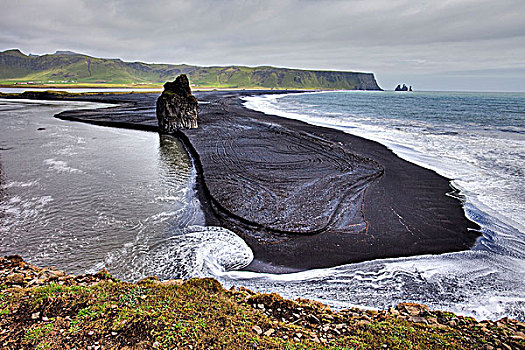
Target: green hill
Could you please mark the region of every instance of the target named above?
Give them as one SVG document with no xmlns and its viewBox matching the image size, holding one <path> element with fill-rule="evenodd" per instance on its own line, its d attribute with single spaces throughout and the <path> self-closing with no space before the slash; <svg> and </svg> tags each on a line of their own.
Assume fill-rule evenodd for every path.
<svg viewBox="0 0 525 350">
<path fill-rule="evenodd" d="M 104 84 L 157 84 L 172 80 L 181 73 L 187 74 L 195 87 L 240 88 L 277 88 L 300 89 L 337 89 L 360 90 L 381 90 L 372 73 L 326 71 L 315 71 L 272 67 L 268 66 L 252 67 L 239 66 L 213 67 L 203 67 L 187 65 L 155 64 L 150 64 L 139 62 L 125 62 L 119 59 L 107 59 L 93 57 L 68 51 L 58 51 L 54 54 L 49 54 L 38 56 L 24 54 L 18 50 L 14 49 L 0 52 L 0 81 L 9 84 L 17 82 L 32 82 L 46 84 L 61 83 Z"/>
</svg>

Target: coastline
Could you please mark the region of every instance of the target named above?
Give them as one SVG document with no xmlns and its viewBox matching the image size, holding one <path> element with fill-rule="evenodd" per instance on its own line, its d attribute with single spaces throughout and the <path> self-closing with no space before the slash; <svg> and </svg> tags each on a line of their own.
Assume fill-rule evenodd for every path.
<svg viewBox="0 0 525 350">
<path fill-rule="evenodd" d="M 200 103 L 200 129 L 181 131 L 179 135 L 194 160 L 197 171 L 197 191 L 209 225 L 225 226 L 240 235 L 254 251 L 255 260 L 247 269 L 260 272 L 282 273 L 376 259 L 458 251 L 468 249 L 473 245 L 478 235 L 473 224 L 465 218 L 460 201 L 445 195 L 451 191 L 449 180 L 433 172 L 403 160 L 378 143 L 332 129 L 315 126 L 298 121 L 252 111 L 242 105 L 241 96 L 258 94 L 282 94 L 282 91 L 218 91 L 196 93 Z M 313 160 L 326 165 L 314 169 L 313 177 L 319 177 L 319 173 L 328 174 L 339 171 L 330 165 L 348 161 L 348 166 L 360 168 L 355 173 L 369 172 L 370 178 L 358 189 L 346 189 L 352 196 L 334 194 L 330 181 L 317 188 L 320 193 L 328 193 L 313 208 L 334 199 L 336 204 L 343 202 L 344 209 L 354 208 L 354 215 L 349 219 L 345 211 L 335 209 L 331 212 L 316 211 L 318 216 L 338 214 L 336 220 L 320 221 L 314 218 L 306 231 L 293 233 L 285 226 L 265 224 L 265 216 L 280 214 L 275 211 L 252 217 L 251 208 L 241 210 L 247 194 L 232 198 L 231 190 L 225 190 L 224 178 L 231 182 L 231 164 L 242 167 L 233 172 L 242 182 L 246 171 L 258 166 L 258 157 L 272 155 L 267 164 L 274 164 L 292 143 L 304 153 L 301 161 Z M 72 99 L 117 103 L 115 108 L 63 112 L 56 116 L 61 119 L 86 122 L 99 125 L 155 131 L 157 127 L 154 103 L 157 94 L 91 94 L 66 97 Z M 260 135 L 239 147 L 247 147 L 249 154 L 254 149 L 266 149 L 261 153 L 241 159 L 235 151 L 223 157 L 209 147 L 223 139 L 232 142 L 245 138 L 242 133 L 248 126 Z M 267 168 L 258 174 L 249 174 L 266 187 L 273 186 L 263 179 L 269 173 Z M 300 165 L 285 170 L 300 177 L 311 176 L 304 173 Z M 307 210 L 300 207 L 284 220 L 290 221 L 313 207 L 311 203 Z M 310 193 L 309 189 L 295 198 L 296 202 L 306 202 Z M 293 164 L 298 160 L 288 154 L 283 161 Z M 313 215 L 307 214 L 298 221 L 309 221 Z M 348 172 L 342 172 L 343 180 L 337 187 L 343 186 Z M 235 178 L 229 189 L 241 184 Z M 285 145 L 279 149 L 276 138 Z M 217 168 L 217 159 L 224 165 Z M 265 136 L 270 142 L 261 141 Z M 281 169 L 277 175 L 283 177 Z"/>
<path fill-rule="evenodd" d="M 280 268 L 267 263 L 279 261 L 281 266 L 297 268 L 298 270 L 338 265 L 344 263 L 391 257 L 438 253 L 468 249 L 474 243 L 477 233 L 468 229 L 469 223 L 465 217 L 459 201 L 444 195 L 450 191 L 449 180 L 431 171 L 402 160 L 382 145 L 332 129 L 314 126 L 296 120 L 286 119 L 249 110 L 244 107 L 238 96 L 229 96 L 224 92 L 219 108 L 208 105 L 201 115 L 202 122 L 200 129 L 182 132 L 191 138 L 190 143 L 201 148 L 201 156 L 210 157 L 205 145 L 206 129 L 217 131 L 217 118 L 227 124 L 228 118 L 221 115 L 235 115 L 235 121 L 257 129 L 259 135 L 268 131 L 264 124 L 269 123 L 304 135 L 301 146 L 311 143 L 313 138 L 318 138 L 332 143 L 332 153 L 336 155 L 339 149 L 376 161 L 385 168 L 385 173 L 369 186 L 364 201 L 363 212 L 367 226 L 365 235 L 360 237 L 333 226 L 328 230 L 315 235 L 292 236 L 288 235 L 278 242 L 279 247 L 268 242 L 267 237 L 262 236 L 259 229 L 243 225 L 241 229 L 253 232 L 253 238 L 248 235 L 242 236 L 254 250 L 256 260 L 250 268 L 256 271 L 279 272 Z M 241 134 L 227 136 L 235 140 L 242 138 Z M 243 223 L 226 223 L 226 227 L 234 227 Z M 306 261 L 299 258 L 303 254 L 312 260 Z M 248 120 L 256 120 L 262 124 L 249 124 Z M 202 163 L 206 165 L 212 163 L 208 157 Z M 434 222 L 436 217 L 445 218 L 438 223 Z M 257 260 L 257 256 L 265 256 L 267 260 Z M 352 247 L 350 251 L 345 248 L 337 249 L 341 246 Z M 281 133 L 282 142 L 286 143 L 289 139 L 284 138 Z M 227 218 L 219 221 L 223 226 Z M 213 173 L 218 169 L 207 169 Z M 419 234 L 416 240 L 411 239 Z"/>
<path fill-rule="evenodd" d="M 336 309 L 355 307 L 367 308 L 371 306 L 385 309 L 400 302 L 407 301 L 426 304 L 436 310 L 450 310 L 460 315 L 466 315 L 481 319 L 497 320 L 506 315 L 523 321 L 521 287 L 518 281 L 522 279 L 522 264 L 511 256 L 503 255 L 498 251 L 493 251 L 490 239 L 485 230 L 487 222 L 478 220 L 480 216 L 470 216 L 472 208 L 466 206 L 466 213 L 482 226 L 483 237 L 477 240 L 475 247 L 455 253 L 434 255 L 422 255 L 404 258 L 381 259 L 323 269 L 316 269 L 281 275 L 260 273 L 238 270 L 212 270 L 211 275 L 216 278 L 227 288 L 238 284 L 257 291 L 269 293 L 275 292 L 287 298 L 301 297 L 319 301 Z M 49 120 L 54 123 L 68 128 L 100 131 L 101 133 L 116 136 L 122 134 L 117 130 L 103 129 Z M 157 134 L 129 133 L 143 139 L 158 140 Z M 162 273 L 162 269 L 156 269 L 160 272 L 151 272 L 148 274 L 171 278 Z M 133 96 L 120 104 L 133 105 Z M 155 125 L 154 109 L 151 109 L 151 123 Z M 192 186 L 195 186 L 195 176 L 197 172 L 194 168 L 192 178 Z M 102 96 L 99 101 L 106 101 L 110 96 Z M 117 118 L 119 108 L 111 112 Z M 192 188 L 193 197 L 197 194 L 196 187 Z M 100 116 L 104 117 L 107 111 L 101 110 Z M 11 250 L 9 254 L 18 254 L 17 250 Z M 163 147 L 154 142 L 152 147 Z M 46 119 L 51 118 L 54 113 L 49 113 Z M 55 265 L 59 262 L 41 263 Z M 152 102 L 157 97 L 151 94 Z M 488 276 L 483 271 L 492 271 Z M 69 268 L 58 264 L 65 269 Z"/>
</svg>

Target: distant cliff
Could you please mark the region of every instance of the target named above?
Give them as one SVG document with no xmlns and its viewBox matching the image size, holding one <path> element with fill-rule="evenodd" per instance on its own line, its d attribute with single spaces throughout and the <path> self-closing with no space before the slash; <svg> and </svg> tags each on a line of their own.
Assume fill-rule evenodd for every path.
<svg viewBox="0 0 525 350">
<path fill-rule="evenodd" d="M 107 59 L 93 57 L 68 51 L 58 51 L 54 54 L 49 54 L 40 56 L 26 55 L 15 49 L 0 52 L 0 81 L 4 83 L 25 82 L 50 83 L 59 83 L 66 82 L 89 83 L 129 84 L 152 83 L 157 84 L 172 80 L 180 74 L 187 74 L 194 87 L 231 88 L 283 88 L 294 89 L 381 90 L 376 81 L 373 73 L 348 72 L 336 71 L 319 71 L 279 68 L 267 66 L 253 67 L 237 66 L 215 67 L 203 67 L 187 65 L 155 64 L 150 64 L 139 62 L 125 62 L 119 59 Z"/>
</svg>

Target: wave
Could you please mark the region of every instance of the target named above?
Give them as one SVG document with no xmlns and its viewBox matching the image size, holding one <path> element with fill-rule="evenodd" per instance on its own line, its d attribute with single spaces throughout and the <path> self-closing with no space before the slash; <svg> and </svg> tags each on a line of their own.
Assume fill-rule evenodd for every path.
<svg viewBox="0 0 525 350">
<path fill-rule="evenodd" d="M 222 227 L 192 225 L 166 239 L 158 240 L 151 244 L 146 241 L 126 244 L 119 252 L 110 253 L 104 264 L 99 264 L 88 272 L 94 272 L 103 267 L 113 270 L 121 271 L 126 279 L 135 280 L 154 275 L 163 280 L 178 278 L 188 278 L 220 275 L 228 271 L 244 268 L 253 261 L 253 253 L 246 243 L 234 233 Z"/>
<path fill-rule="evenodd" d="M 465 130 L 453 125 L 437 125 L 430 121 L 397 120 L 362 114 L 356 115 L 349 111 L 337 115 L 322 108 L 319 101 L 298 98 L 293 94 L 250 97 L 245 99 L 244 106 L 265 113 L 303 121 L 315 125 L 333 128 L 385 144 L 400 157 L 453 179 L 451 185 L 459 189 L 464 201 L 465 216 L 481 225 L 481 235 L 475 247 L 468 251 L 446 254 L 379 260 L 283 275 L 260 274 L 240 271 L 223 273 L 217 277 L 226 285 L 241 284 L 259 291 L 276 292 L 291 298 L 303 297 L 320 301 L 336 308 L 363 307 L 385 308 L 405 300 L 427 304 L 432 308 L 443 309 L 478 318 L 497 319 L 506 316 L 525 320 L 525 259 L 525 244 L 519 179 L 512 175 L 520 165 L 516 163 L 514 139 L 502 138 L 494 142 L 494 130 L 487 132 L 471 126 Z M 501 148 L 500 154 L 495 154 L 491 148 Z M 338 92 L 336 96 L 343 97 L 344 93 Z"/>
</svg>

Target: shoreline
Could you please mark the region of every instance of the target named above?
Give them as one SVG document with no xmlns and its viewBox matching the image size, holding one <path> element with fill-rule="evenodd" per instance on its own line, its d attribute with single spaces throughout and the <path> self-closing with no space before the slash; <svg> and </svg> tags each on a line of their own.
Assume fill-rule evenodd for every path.
<svg viewBox="0 0 525 350">
<path fill-rule="evenodd" d="M 449 169 L 441 163 L 432 162 L 424 157 L 430 156 L 429 159 L 437 158 L 436 154 L 430 154 L 420 151 L 413 152 L 414 144 L 386 137 L 382 137 L 382 134 L 375 135 L 373 131 L 364 129 L 366 136 L 360 136 L 356 130 L 362 131 L 361 126 L 349 128 L 343 125 L 329 125 L 308 116 L 304 120 L 302 115 L 294 113 L 283 112 L 272 108 L 261 108 L 261 106 L 254 105 L 248 108 L 264 113 L 277 115 L 286 118 L 302 121 L 315 126 L 333 128 L 358 137 L 362 137 L 368 140 L 379 143 L 391 150 L 397 156 L 411 163 L 435 172 L 439 175 L 449 179 L 451 190 L 450 196 L 457 196 L 459 200 L 473 207 L 483 215 L 489 216 L 498 222 L 514 230 L 525 233 L 525 228 L 524 224 L 514 217 L 507 214 L 505 210 L 495 208 L 485 201 L 480 200 L 475 193 L 472 196 L 472 189 L 467 188 L 456 182 L 464 180 L 460 174 L 453 174 Z M 514 92 L 469 91 L 418 91 L 414 93 L 451 94 L 449 93 L 470 95 L 477 94 L 518 94 Z M 334 91 L 320 91 L 316 92 L 305 92 L 305 94 L 313 94 L 334 93 Z M 249 105 L 253 102 L 247 99 L 245 103 Z M 418 153 L 424 156 L 418 160 Z M 397 93 L 393 91 L 384 90 L 397 95 Z M 483 228 L 486 225 L 480 224 Z M 474 219 L 469 220 L 478 222 Z M 287 96 L 284 93 L 282 97 Z"/>
<path fill-rule="evenodd" d="M 283 91 L 218 91 L 196 94 L 201 102 L 199 116 L 200 129 L 182 131 L 177 136 L 181 138 L 197 169 L 197 192 L 206 216 L 207 224 L 225 226 L 240 235 L 254 251 L 255 261 L 247 268 L 251 271 L 281 273 L 376 259 L 449 252 L 470 249 L 478 236 L 474 224 L 465 218 L 460 201 L 444 195 L 451 191 L 449 180 L 429 170 L 403 160 L 379 143 L 332 129 L 310 125 L 300 121 L 273 116 L 250 110 L 242 105 L 241 96 L 259 94 L 283 94 Z M 217 178 L 224 179 L 228 167 L 210 168 L 217 153 L 210 152 L 209 142 L 215 142 L 217 135 L 235 140 L 242 139 L 242 134 L 229 135 L 230 129 L 247 123 L 261 135 L 267 135 L 275 140 L 272 128 L 280 128 L 279 140 L 292 141 L 302 150 L 315 144 L 317 148 L 313 152 L 307 151 L 305 160 L 320 152 L 326 155 L 323 162 L 329 162 L 335 154 L 338 159 L 376 174 L 353 194 L 353 198 L 361 198 L 361 204 L 346 200 L 345 196 L 329 193 L 324 200 L 344 201 L 345 209 L 354 206 L 355 213 L 352 218 L 337 208 L 331 212 L 343 218 L 321 222 L 312 220 L 308 232 L 295 233 L 272 229 L 271 225 L 254 226 L 253 223 L 266 218 L 249 216 L 246 210 L 238 212 L 238 207 L 242 207 L 244 198 L 240 196 L 232 201 L 230 192 L 220 189 L 225 186 Z M 157 131 L 154 102 L 157 94 L 90 94 L 66 99 L 87 100 L 94 102 L 117 103 L 116 107 L 106 109 L 63 112 L 56 116 L 60 119 L 78 121 L 106 126 L 121 127 L 149 131 Z M 259 140 L 252 138 L 247 147 L 276 147 L 271 143 L 256 144 Z M 384 168 L 384 174 L 373 170 L 374 166 L 370 160 L 377 162 Z M 252 158 L 242 160 L 243 172 L 251 167 L 246 161 L 254 163 Z M 300 167 L 292 167 L 291 172 L 305 177 Z M 238 156 L 235 152 L 224 158 L 229 162 Z M 321 191 L 332 191 L 328 183 L 320 187 Z M 295 200 L 302 201 L 309 195 L 308 190 Z M 358 226 L 358 230 L 347 230 L 347 224 Z M 310 220 L 312 216 L 307 215 L 300 220 Z M 214 131 L 213 137 L 209 138 L 209 129 Z M 317 170 L 326 174 L 324 167 Z M 294 163 L 294 157 L 285 159 Z M 364 222 L 365 232 L 359 224 Z M 292 214 L 302 214 L 300 209 Z M 317 215 L 324 215 L 321 208 Z M 222 125 L 216 123 L 220 118 Z M 417 234 L 417 239 L 410 238 Z"/>
<path fill-rule="evenodd" d="M 294 267 L 298 270 L 339 265 L 350 262 L 358 262 L 384 258 L 391 258 L 465 250 L 470 248 L 475 242 L 478 235 L 473 229 L 478 227 L 465 218 L 461 204 L 458 200 L 445 196 L 450 190 L 449 180 L 429 170 L 403 160 L 378 143 L 328 128 L 313 126 L 300 121 L 267 115 L 246 109 L 242 104 L 238 96 L 221 96 L 225 98 L 218 109 L 223 111 L 210 110 L 208 116 L 202 114 L 202 119 L 211 121 L 208 128 L 217 131 L 215 122 L 218 114 L 225 115 L 235 115 L 236 122 L 246 126 L 245 120 L 255 120 L 300 132 L 307 137 L 301 140 L 310 145 L 312 137 L 330 141 L 333 148 L 331 152 L 336 153 L 340 147 L 344 150 L 375 161 L 385 168 L 384 173 L 366 189 L 366 195 L 363 202 L 363 213 L 366 223 L 366 238 L 356 237 L 356 231 L 341 230 L 335 225 L 319 234 L 298 236 L 286 236 L 275 245 L 262 234 L 260 229 L 247 226 L 237 222 L 229 223 L 228 218 L 220 220 L 221 225 L 227 221 L 226 227 L 241 227 L 240 231 L 245 230 L 254 234 L 241 235 L 254 251 L 256 259 L 248 269 L 260 272 L 287 272 L 291 270 L 282 271 L 282 267 Z M 201 152 L 206 158 L 203 164 L 210 164 L 209 153 L 202 144 L 204 134 L 196 130 L 182 131 L 188 136 L 194 138 L 189 142 L 201 148 Z M 433 222 L 437 215 L 441 216 L 439 224 Z M 301 260 L 301 254 L 313 260 L 309 261 Z M 410 239 L 415 234 L 421 234 L 416 241 Z M 231 139 L 240 139 L 242 135 L 234 135 Z M 281 266 L 275 266 L 274 261 L 279 261 Z M 266 260 L 256 258 L 263 255 Z M 221 123 L 228 120 L 222 117 Z M 350 251 L 343 247 L 352 247 Z M 265 131 L 263 126 L 259 133 Z M 418 213 L 411 217 L 413 211 Z"/>
<path fill-rule="evenodd" d="M 254 252 L 256 258 L 247 270 L 279 273 L 339 265 L 345 263 L 426 254 L 442 253 L 469 249 L 475 242 L 478 235 L 473 229 L 477 227 L 466 219 L 460 201 L 446 196 L 451 190 L 449 180 L 429 170 L 403 160 L 378 143 L 332 129 L 315 126 L 299 121 L 265 114 L 247 109 L 242 105 L 241 96 L 257 94 L 283 94 L 280 91 L 223 92 L 195 93 L 201 102 L 199 116 L 202 125 L 199 129 L 182 131 L 179 135 L 192 157 L 197 168 L 197 183 L 199 199 L 206 214 L 208 224 L 224 226 L 231 229 L 245 239 Z M 365 189 L 362 214 L 365 219 L 366 237 L 357 237 L 360 231 L 339 230 L 337 226 L 318 231 L 312 230 L 301 235 L 253 226 L 253 220 L 243 220 L 243 215 L 232 215 L 237 205 L 242 206 L 243 197 L 238 199 L 226 209 L 223 205 L 223 195 L 231 195 L 220 191 L 223 183 L 213 183 L 215 176 L 224 177 L 224 169 L 205 169 L 214 162 L 209 159 L 211 153 L 205 149 L 206 130 L 225 130 L 224 125 L 242 124 L 246 126 L 247 120 L 257 120 L 251 127 L 259 128 L 258 133 L 268 131 L 260 121 L 301 134 L 293 136 L 294 142 L 299 141 L 299 147 L 311 146 L 312 139 L 322 139 L 321 150 L 328 141 L 330 149 L 327 155 L 340 154 L 344 161 L 349 153 L 359 155 L 363 159 L 373 159 L 385 168 L 386 175 L 382 175 Z M 121 105 L 110 109 L 59 113 L 57 117 L 61 119 L 80 121 L 101 125 L 123 127 L 152 131 L 156 129 L 155 109 L 151 102 L 154 94 L 131 95 L 121 94 L 110 98 Z M 107 102 L 109 95 L 96 96 L 92 95 L 78 98 Z M 417 240 L 409 239 L 415 233 L 420 235 Z M 232 124 L 231 120 L 223 115 L 236 116 Z M 213 124 L 221 117 L 223 125 Z M 437 216 L 441 217 L 439 224 L 433 222 Z M 232 139 L 240 139 L 240 135 L 234 135 Z M 306 261 L 299 257 L 305 256 L 310 259 Z M 348 251 L 347 247 L 353 247 L 353 251 Z M 147 95 L 151 99 L 148 106 Z M 411 213 L 417 211 L 417 217 Z M 275 244 L 275 235 L 279 242 Z M 374 250 L 370 253 L 370 244 Z"/>
</svg>

